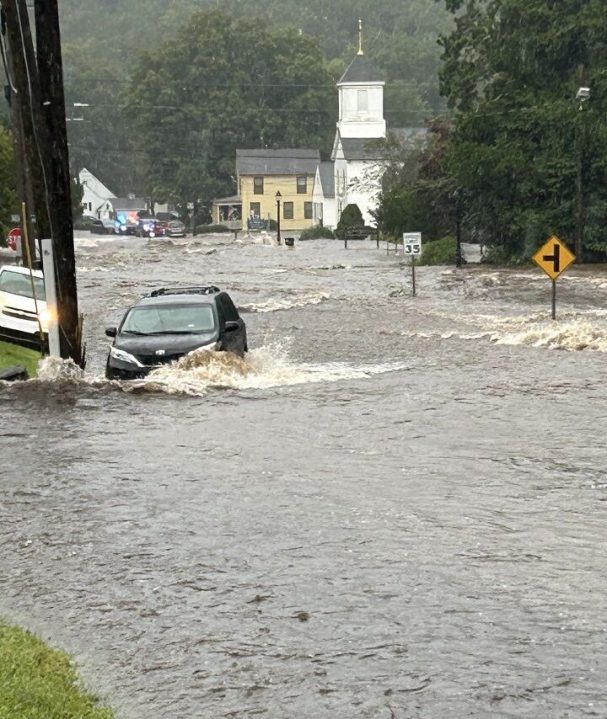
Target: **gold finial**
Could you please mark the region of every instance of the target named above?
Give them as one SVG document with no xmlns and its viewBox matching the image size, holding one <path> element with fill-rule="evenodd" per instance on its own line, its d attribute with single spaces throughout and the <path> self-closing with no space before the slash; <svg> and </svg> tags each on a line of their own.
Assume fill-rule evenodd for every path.
<svg viewBox="0 0 607 719">
<path fill-rule="evenodd" d="M 362 46 L 362 19 L 359 18 L 358 24 L 359 44 L 358 55 L 362 55 L 364 54 Z"/>
</svg>

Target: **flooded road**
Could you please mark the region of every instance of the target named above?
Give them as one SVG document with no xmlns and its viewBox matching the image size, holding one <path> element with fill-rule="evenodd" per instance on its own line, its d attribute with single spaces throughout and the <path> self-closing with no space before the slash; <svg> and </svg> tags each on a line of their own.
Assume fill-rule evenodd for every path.
<svg viewBox="0 0 607 719">
<path fill-rule="evenodd" d="M 231 236 L 172 241 L 81 237 L 77 243 L 81 305 L 85 315 L 89 362 L 85 377 L 71 376 L 62 367 L 46 367 L 42 380 L 0 388 L 0 548 L 0 615 L 24 625 L 73 653 L 89 686 L 113 706 L 119 719 L 317 718 L 607 717 L 604 679 L 607 673 L 606 447 L 607 274 L 604 269 L 572 268 L 559 282 L 558 323 L 550 323 L 550 283 L 539 270 L 419 268 L 417 298 L 409 296 L 409 276 L 396 257 L 363 242 L 348 250 L 330 240 L 299 243 L 292 249 L 233 241 Z M 108 344 L 102 328 L 117 322 L 128 303 L 159 285 L 213 283 L 231 292 L 247 323 L 250 352 L 246 362 L 219 355 L 127 385 L 102 379 Z"/>
</svg>

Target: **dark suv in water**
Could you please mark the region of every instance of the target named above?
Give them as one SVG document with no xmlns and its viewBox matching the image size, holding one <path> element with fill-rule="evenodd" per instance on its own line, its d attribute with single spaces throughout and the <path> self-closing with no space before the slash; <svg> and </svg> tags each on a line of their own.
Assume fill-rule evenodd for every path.
<svg viewBox="0 0 607 719">
<path fill-rule="evenodd" d="M 233 352 L 241 356 L 248 350 L 246 327 L 229 295 L 214 286 L 201 287 L 163 288 L 154 291 L 127 310 L 118 328 L 106 327 L 106 335 L 114 338 L 107 360 L 106 375 L 109 379 L 134 379 L 142 377 L 158 366 L 172 362 L 197 349 L 205 347 L 216 350 Z"/>
</svg>

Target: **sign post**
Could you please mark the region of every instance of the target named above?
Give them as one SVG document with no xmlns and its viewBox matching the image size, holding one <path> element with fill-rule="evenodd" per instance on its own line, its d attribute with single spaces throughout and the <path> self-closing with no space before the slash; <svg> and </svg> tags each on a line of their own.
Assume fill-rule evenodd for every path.
<svg viewBox="0 0 607 719">
<path fill-rule="evenodd" d="M 552 319 L 556 320 L 556 280 L 575 260 L 575 256 L 561 240 L 557 236 L 552 236 L 533 256 L 534 262 L 551 278 L 552 284 Z"/>
<path fill-rule="evenodd" d="M 422 250 L 422 237 L 421 233 L 403 233 L 403 252 L 405 256 L 411 256 L 412 280 L 412 292 L 413 296 L 416 296 L 415 267 L 415 258 L 421 256 Z"/>
</svg>

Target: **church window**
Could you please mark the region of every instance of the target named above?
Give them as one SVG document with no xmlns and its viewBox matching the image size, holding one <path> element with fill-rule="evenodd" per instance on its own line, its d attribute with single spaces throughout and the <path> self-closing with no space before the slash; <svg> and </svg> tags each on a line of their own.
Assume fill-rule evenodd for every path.
<svg viewBox="0 0 607 719">
<path fill-rule="evenodd" d="M 359 112 L 368 112 L 368 95 L 367 90 L 357 90 L 357 108 Z"/>
</svg>

